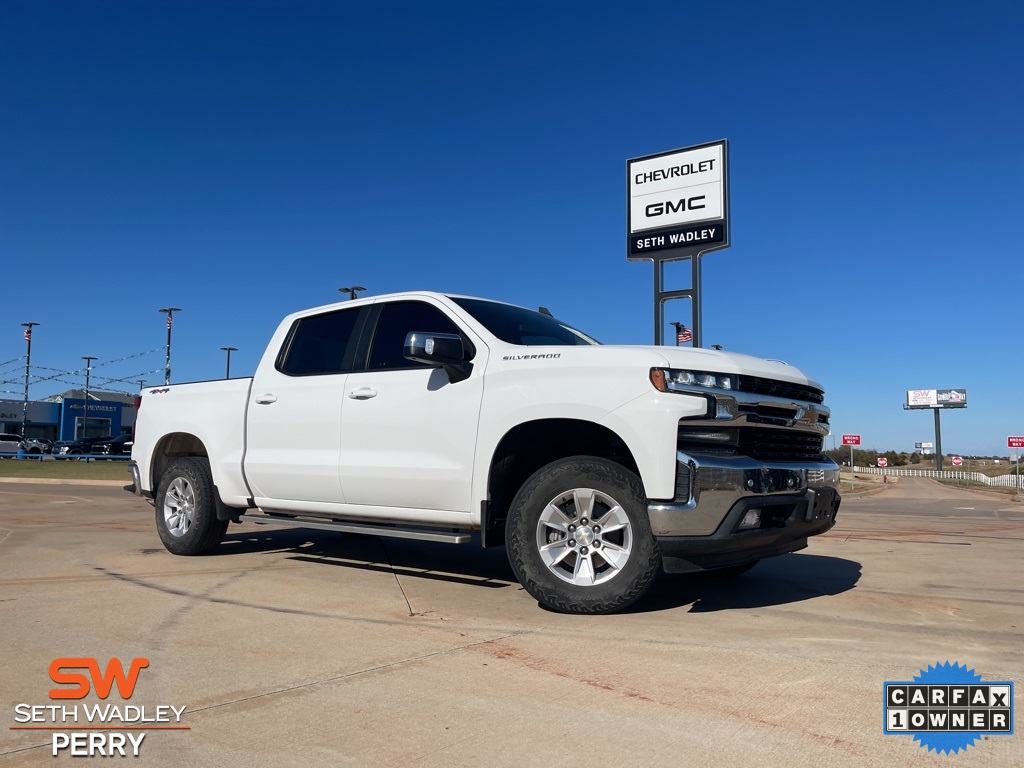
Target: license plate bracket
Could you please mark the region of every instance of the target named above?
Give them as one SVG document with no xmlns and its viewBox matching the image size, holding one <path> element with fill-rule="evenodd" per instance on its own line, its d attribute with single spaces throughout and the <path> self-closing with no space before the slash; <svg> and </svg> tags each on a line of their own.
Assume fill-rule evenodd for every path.
<svg viewBox="0 0 1024 768">
<path fill-rule="evenodd" d="M 817 521 L 826 518 L 830 518 L 834 515 L 837 499 L 837 493 L 835 489 L 831 488 L 818 488 L 814 489 L 809 489 L 807 493 L 807 510 L 805 519 L 809 522 Z"/>
</svg>

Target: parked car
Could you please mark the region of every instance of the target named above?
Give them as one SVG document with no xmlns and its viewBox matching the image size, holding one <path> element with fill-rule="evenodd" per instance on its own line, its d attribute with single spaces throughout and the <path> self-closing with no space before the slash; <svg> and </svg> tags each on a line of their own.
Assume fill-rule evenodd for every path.
<svg viewBox="0 0 1024 768">
<path fill-rule="evenodd" d="M 42 438 L 26 438 L 20 442 L 20 447 L 27 454 L 32 455 L 51 454 L 53 445 L 52 441 Z"/>
<path fill-rule="evenodd" d="M 20 435 L 4 433 L 0 433 L 0 457 L 5 457 L 15 456 L 19 453 L 21 439 Z"/>
<path fill-rule="evenodd" d="M 72 441 L 66 441 L 55 443 L 52 451 L 57 459 L 79 459 L 85 456 L 100 458 L 114 456 L 127 456 L 131 454 L 132 440 L 131 435 L 122 435 L 117 437 L 82 438 Z"/>
<path fill-rule="evenodd" d="M 76 440 L 58 440 L 53 443 L 52 452 L 54 457 L 58 459 L 67 459 L 71 457 L 77 458 L 90 452 L 87 447 L 95 440 L 99 440 L 104 439 L 101 437 L 80 437 Z"/>
<path fill-rule="evenodd" d="M 94 443 L 91 446 L 93 454 L 101 454 L 107 456 L 130 456 L 133 444 L 133 440 L 132 435 L 128 434 L 105 439 Z"/>
</svg>

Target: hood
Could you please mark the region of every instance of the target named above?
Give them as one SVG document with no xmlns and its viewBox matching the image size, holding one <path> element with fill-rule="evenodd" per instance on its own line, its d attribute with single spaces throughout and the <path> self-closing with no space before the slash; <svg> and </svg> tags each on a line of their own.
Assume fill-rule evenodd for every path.
<svg viewBox="0 0 1024 768">
<path fill-rule="evenodd" d="M 750 375 L 824 389 L 820 383 L 810 378 L 799 369 L 780 361 L 768 360 L 740 353 L 700 348 L 661 346 L 624 346 L 608 345 L 603 348 L 641 350 L 661 355 L 666 361 L 667 367 L 723 373 Z"/>
<path fill-rule="evenodd" d="M 773 361 L 739 353 L 699 348 L 641 345 L 517 346 L 491 341 L 496 360 L 500 366 L 514 366 L 518 368 L 546 368 L 552 365 L 573 367 L 582 366 L 624 369 L 663 367 L 753 376 L 823 389 L 820 383 L 810 378 L 799 369 L 779 361 Z"/>
</svg>

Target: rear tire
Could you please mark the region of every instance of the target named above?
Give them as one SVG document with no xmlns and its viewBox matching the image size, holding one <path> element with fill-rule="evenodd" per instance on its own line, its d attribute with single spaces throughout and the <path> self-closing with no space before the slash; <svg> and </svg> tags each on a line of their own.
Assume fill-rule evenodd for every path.
<svg viewBox="0 0 1024 768">
<path fill-rule="evenodd" d="M 214 487 L 208 461 L 204 458 L 189 457 L 175 460 L 167 469 L 161 479 L 155 501 L 156 527 L 161 540 L 167 550 L 176 555 L 192 556 L 205 554 L 215 549 L 220 543 L 230 521 L 217 519 Z"/>
<path fill-rule="evenodd" d="M 518 492 L 510 507 L 506 527 L 506 542 L 510 564 L 523 587 L 543 606 L 562 613 L 603 614 L 622 610 L 640 599 L 654 582 L 662 562 L 646 511 L 646 499 L 638 476 L 619 465 L 599 457 L 579 456 L 554 461 L 533 474 Z"/>
</svg>

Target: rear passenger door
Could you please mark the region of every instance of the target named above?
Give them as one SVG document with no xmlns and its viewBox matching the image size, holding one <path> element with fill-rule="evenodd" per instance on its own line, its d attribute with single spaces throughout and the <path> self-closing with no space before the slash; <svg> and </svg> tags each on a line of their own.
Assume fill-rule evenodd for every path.
<svg viewBox="0 0 1024 768">
<path fill-rule="evenodd" d="M 453 321 L 440 308 L 423 301 L 398 301 L 373 305 L 380 313 L 369 321 L 372 338 L 365 370 L 349 374 L 344 389 L 340 462 L 341 482 L 347 504 L 470 512 L 471 487 L 478 420 L 482 395 L 485 346 Z M 407 333 L 416 332 L 460 334 L 475 365 L 468 379 L 452 384 L 444 370 L 405 359 L 402 353 Z"/>
<path fill-rule="evenodd" d="M 272 370 L 261 370 L 253 383 L 248 410 L 246 452 L 244 463 L 245 474 L 258 505 L 261 500 L 340 503 L 345 501 L 338 470 L 338 459 L 341 443 L 341 416 L 347 378 L 354 365 L 358 335 L 367 307 L 339 310 L 301 318 L 295 322 Z"/>
</svg>

